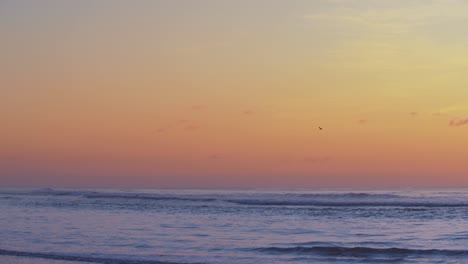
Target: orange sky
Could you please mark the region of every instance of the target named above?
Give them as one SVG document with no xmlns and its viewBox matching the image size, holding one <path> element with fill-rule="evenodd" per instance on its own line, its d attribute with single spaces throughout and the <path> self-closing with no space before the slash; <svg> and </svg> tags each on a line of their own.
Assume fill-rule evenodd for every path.
<svg viewBox="0 0 468 264">
<path fill-rule="evenodd" d="M 297 188 L 314 187 L 468 187 L 468 89 L 466 85 L 466 73 L 468 69 L 468 37 L 465 33 L 468 20 L 468 4 L 463 1 L 378 1 L 374 0 L 266 1 L 54 1 L 3 1 L 0 5 L 0 123 L 0 186 L 123 187 L 169 187 L 192 188 L 233 187 Z"/>
</svg>

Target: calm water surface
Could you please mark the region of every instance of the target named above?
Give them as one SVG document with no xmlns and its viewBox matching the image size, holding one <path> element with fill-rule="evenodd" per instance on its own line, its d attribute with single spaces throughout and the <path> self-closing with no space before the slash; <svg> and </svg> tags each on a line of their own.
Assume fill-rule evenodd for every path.
<svg viewBox="0 0 468 264">
<path fill-rule="evenodd" d="M 231 190 L 112 190 L 48 189 L 0 189 L 0 263 L 7 263 L 235 263 L 464 263 L 468 263 L 468 189 L 434 190 L 415 190 L 267 191 L 251 190 L 247 191 Z"/>
</svg>

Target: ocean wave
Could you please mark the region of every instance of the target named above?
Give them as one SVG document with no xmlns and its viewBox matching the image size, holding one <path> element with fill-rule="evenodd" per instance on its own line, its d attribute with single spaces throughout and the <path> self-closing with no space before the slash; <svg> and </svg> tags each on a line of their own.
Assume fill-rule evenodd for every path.
<svg viewBox="0 0 468 264">
<path fill-rule="evenodd" d="M 216 198 L 204 197 L 200 197 L 189 195 L 184 196 L 182 195 L 168 195 L 145 193 L 112 192 L 85 191 L 71 190 L 58 190 L 50 188 L 45 188 L 41 189 L 37 189 L 28 191 L 4 191 L 0 192 L 0 194 L 6 195 L 19 196 L 74 196 L 83 197 L 89 199 L 115 199 L 158 200 L 169 200 L 192 201 L 196 202 L 201 201 L 209 202 L 218 200 Z"/>
<path fill-rule="evenodd" d="M 382 193 L 384 194 L 374 193 L 356 192 L 340 193 L 336 192 L 338 193 L 286 193 L 285 196 L 288 197 L 312 198 L 376 198 L 380 199 L 393 198 L 398 198 L 405 197 L 396 194 Z"/>
<path fill-rule="evenodd" d="M 50 188 L 46 188 L 42 189 L 34 190 L 28 193 L 31 195 L 36 195 L 55 196 L 78 196 L 83 194 L 84 192 L 75 191 L 57 190 Z"/>
<path fill-rule="evenodd" d="M 97 192 L 87 191 L 65 190 L 58 190 L 50 188 L 41 188 L 43 189 L 25 190 L 4 190 L 0 191 L 0 194 L 6 195 L 23 196 L 82 196 L 82 195 L 95 193 Z"/>
<path fill-rule="evenodd" d="M 124 264 L 122 263 L 129 264 L 183 264 L 178 262 L 169 262 L 153 260 L 142 260 L 122 259 L 110 258 L 98 257 L 78 256 L 57 254 L 45 253 L 32 252 L 16 251 L 0 249 L 0 255 L 7 256 L 12 256 L 33 258 L 37 258 L 55 260 L 73 261 L 82 262 L 94 263 L 109 264 Z"/>
<path fill-rule="evenodd" d="M 128 192 L 116 191 L 76 190 L 43 188 L 34 190 L 10 191 L 2 190 L 0 194 L 10 196 L 24 195 L 54 197 L 66 197 L 70 196 L 88 199 L 105 199 L 149 201 L 173 201 L 202 202 L 207 203 L 218 202 L 249 206 L 303 206 L 326 207 L 400 207 L 413 208 L 436 207 L 468 207 L 468 196 L 405 196 L 392 193 L 342 192 L 320 193 L 232 193 L 219 194 L 207 193 L 202 194 L 196 193 L 158 192 L 140 192 L 136 191 Z"/>
<path fill-rule="evenodd" d="M 381 255 L 390 256 L 431 256 L 464 257 L 468 256 L 468 250 L 456 250 L 434 249 L 423 249 L 391 248 L 382 248 L 360 247 L 350 247 L 328 246 L 317 246 L 309 247 L 297 246 L 295 247 L 274 247 L 258 248 L 254 251 L 277 254 L 298 254 L 321 255 L 339 257 L 369 257 Z"/>
<path fill-rule="evenodd" d="M 423 201 L 420 202 L 416 201 L 407 201 L 409 202 L 401 201 L 351 201 L 347 202 L 343 201 L 334 201 L 330 200 L 326 201 L 320 200 L 311 200 L 307 201 L 293 200 L 254 200 L 246 199 L 244 200 L 240 199 L 238 200 L 227 200 L 228 202 L 235 203 L 241 205 L 264 206 L 310 206 L 343 207 L 411 207 L 468 207 L 468 203 L 455 202 L 453 203 L 442 203 L 433 201 L 429 202 Z"/>
<path fill-rule="evenodd" d="M 86 198 L 93 199 L 126 199 L 149 200 L 168 200 L 191 201 L 198 202 L 202 201 L 207 202 L 215 201 L 218 199 L 212 198 L 191 197 L 177 196 L 165 196 L 155 195 L 147 194 L 149 195 L 139 194 L 93 194 L 91 195 L 85 195 Z"/>
</svg>

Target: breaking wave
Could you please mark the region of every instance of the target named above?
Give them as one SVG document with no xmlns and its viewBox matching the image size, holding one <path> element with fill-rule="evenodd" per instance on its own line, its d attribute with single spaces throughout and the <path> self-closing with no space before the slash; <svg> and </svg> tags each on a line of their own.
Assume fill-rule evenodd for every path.
<svg viewBox="0 0 468 264">
<path fill-rule="evenodd" d="M 468 207 L 468 203 L 443 203 L 423 201 L 420 202 L 416 201 L 391 201 L 387 202 L 383 201 L 351 201 L 347 202 L 343 201 L 296 201 L 278 200 L 274 201 L 262 200 L 228 200 L 230 202 L 242 205 L 269 206 L 315 206 L 338 207 L 351 207 L 355 206 L 366 207 Z"/>
<path fill-rule="evenodd" d="M 360 247 L 351 247 L 323 246 L 305 247 L 300 246 L 296 247 L 275 247 L 257 248 L 256 251 L 275 254 L 310 254 L 338 257 L 368 257 L 385 255 L 390 257 L 419 256 L 437 256 L 464 257 L 468 256 L 468 250 L 452 250 L 430 249 L 418 249 L 396 248 L 382 248 Z"/>
<path fill-rule="evenodd" d="M 13 196 L 17 195 L 48 196 L 70 196 L 79 197 L 87 199 L 109 199 L 151 201 L 172 201 L 203 202 L 207 203 L 216 202 L 223 202 L 233 204 L 249 206 L 311 206 L 334 207 L 370 207 L 374 206 L 385 207 L 468 207 L 468 196 L 434 196 L 430 197 L 424 196 L 404 196 L 391 193 L 376 193 L 356 192 L 340 193 L 342 192 L 326 193 L 259 193 L 255 194 L 249 193 L 205 194 L 183 194 L 175 192 L 141 192 L 105 191 L 83 190 L 70 190 L 46 188 L 26 191 L 0 191 L 0 195 Z"/>
<path fill-rule="evenodd" d="M 153 260 L 138 260 L 124 259 L 97 257 L 79 256 L 56 254 L 46 253 L 30 252 L 18 251 L 6 250 L 0 249 L 0 255 L 7 256 L 12 256 L 33 258 L 37 258 L 53 260 L 57 260 L 72 261 L 93 263 L 110 264 L 171 264 L 181 264 L 183 263 L 169 262 Z"/>
<path fill-rule="evenodd" d="M 192 201 L 196 202 L 203 201 L 208 202 L 212 201 L 216 201 L 216 199 L 214 198 L 200 198 L 194 197 L 172 196 L 162 196 L 158 195 L 130 194 L 93 194 L 91 195 L 87 195 L 84 197 L 91 199 L 126 199 L 149 200 L 169 200 Z"/>
</svg>

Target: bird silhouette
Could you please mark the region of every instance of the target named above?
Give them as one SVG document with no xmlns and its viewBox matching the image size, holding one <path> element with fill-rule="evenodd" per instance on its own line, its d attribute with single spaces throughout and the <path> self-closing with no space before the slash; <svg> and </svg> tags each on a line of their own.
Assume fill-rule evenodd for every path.
<svg viewBox="0 0 468 264">
<path fill-rule="evenodd" d="M 323 130 L 323 128 L 321 127 L 317 127 L 320 129 L 318 130 Z"/>
</svg>

